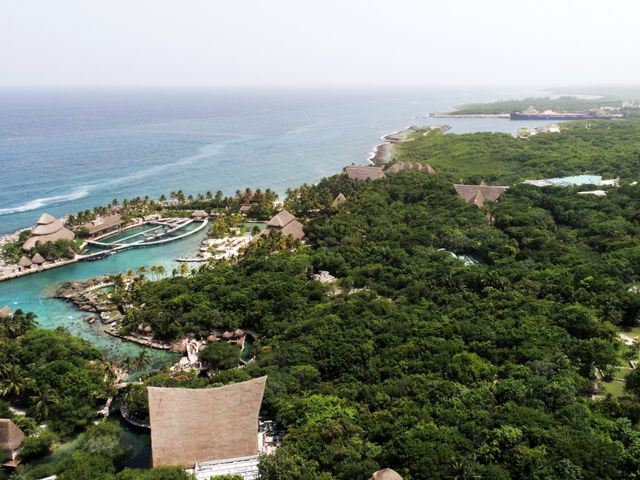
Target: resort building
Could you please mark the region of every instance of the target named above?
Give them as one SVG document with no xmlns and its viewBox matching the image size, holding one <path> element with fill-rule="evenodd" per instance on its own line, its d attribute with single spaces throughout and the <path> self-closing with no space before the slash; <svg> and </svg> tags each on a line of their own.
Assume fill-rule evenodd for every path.
<svg viewBox="0 0 640 480">
<path fill-rule="evenodd" d="M 2 306 L 4 307 L 0 308 L 0 319 L 12 317 L 14 313 L 12 309 L 8 306 Z"/>
<path fill-rule="evenodd" d="M 31 260 L 27 257 L 23 255 L 18 262 L 18 266 L 20 270 L 24 270 L 29 268 L 33 265 L 32 264 Z"/>
<path fill-rule="evenodd" d="M 45 260 L 40 253 L 35 253 L 31 259 L 31 261 L 32 265 L 36 265 L 36 266 L 44 264 L 46 260 Z"/>
<path fill-rule="evenodd" d="M 487 202 L 494 202 L 510 187 L 506 186 L 490 186 L 483 181 L 478 185 L 473 185 L 455 184 L 454 187 L 457 193 L 464 199 L 467 204 L 472 204 L 481 207 Z"/>
<path fill-rule="evenodd" d="M 262 235 L 267 235 L 272 230 L 278 230 L 284 236 L 291 236 L 298 240 L 302 240 L 305 236 L 302 224 L 289 212 L 285 210 L 283 210 L 270 219 L 265 230 L 263 230 Z"/>
<path fill-rule="evenodd" d="M 122 219 L 120 215 L 115 214 L 104 217 L 100 217 L 81 226 L 83 228 L 87 230 L 88 235 L 92 237 L 101 235 L 115 231 L 122 227 L 127 222 Z"/>
<path fill-rule="evenodd" d="M 191 215 L 192 220 L 193 219 L 199 220 L 203 220 L 208 219 L 209 215 L 206 211 L 202 210 L 194 210 Z"/>
<path fill-rule="evenodd" d="M 385 177 L 385 174 L 382 168 L 378 167 L 364 166 L 360 166 L 352 165 L 344 168 L 349 179 L 354 180 L 375 180 L 380 179 Z"/>
<path fill-rule="evenodd" d="M 332 203 L 332 207 L 337 207 L 340 205 L 344 204 L 347 200 L 345 196 L 341 193 L 339 193 L 335 198 Z"/>
<path fill-rule="evenodd" d="M 376 471 L 369 480 L 402 480 L 402 478 L 394 469 L 386 468 Z"/>
<path fill-rule="evenodd" d="M 25 242 L 22 247 L 24 251 L 28 251 L 35 247 L 37 243 L 43 243 L 61 240 L 71 240 L 75 239 L 75 234 L 70 230 L 65 227 L 62 219 L 56 219 L 47 213 L 44 213 L 39 219 L 36 226 L 31 231 L 31 235 Z"/>
<path fill-rule="evenodd" d="M 423 173 L 432 174 L 436 173 L 435 169 L 427 164 L 424 165 L 420 163 L 414 162 L 397 162 L 388 167 L 385 171 L 385 174 L 393 173 L 397 173 L 401 171 L 408 170 L 416 170 Z"/>
<path fill-rule="evenodd" d="M 7 467 L 14 467 L 19 464 L 18 451 L 25 437 L 24 433 L 15 424 L 11 419 L 0 419 L 0 454 L 1 452 L 0 459 L 4 459 L 5 463 L 3 465 Z"/>
<path fill-rule="evenodd" d="M 148 387 L 149 410 L 151 433 L 152 461 L 154 467 L 165 466 L 179 466 L 189 470 L 199 480 L 225 474 L 241 474 L 245 480 L 257 479 L 258 469 L 258 456 L 264 449 L 259 433 L 259 414 L 267 378 L 265 376 L 247 381 L 215 388 L 200 389 Z"/>
</svg>

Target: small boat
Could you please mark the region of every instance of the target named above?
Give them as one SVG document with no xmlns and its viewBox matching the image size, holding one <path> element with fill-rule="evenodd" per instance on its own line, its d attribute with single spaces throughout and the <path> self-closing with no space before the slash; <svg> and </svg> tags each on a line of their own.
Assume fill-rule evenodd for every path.
<svg viewBox="0 0 640 480">
<path fill-rule="evenodd" d="M 111 255 L 111 252 L 102 252 L 100 253 L 86 258 L 86 260 L 90 261 L 94 261 L 103 259 Z"/>
</svg>

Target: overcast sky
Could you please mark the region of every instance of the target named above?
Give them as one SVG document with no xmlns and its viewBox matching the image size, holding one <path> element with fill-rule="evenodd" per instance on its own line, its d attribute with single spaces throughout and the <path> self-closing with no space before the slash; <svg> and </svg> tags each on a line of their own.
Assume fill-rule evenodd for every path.
<svg viewBox="0 0 640 480">
<path fill-rule="evenodd" d="M 526 85 L 545 86 L 640 83 L 640 3 L 628 0 L 542 0 L 519 2 L 509 0 L 81 0 L 3 0 L 0 9 L 0 86 L 85 86 L 106 85 L 129 86 L 241 86 L 442 85 Z"/>
</svg>

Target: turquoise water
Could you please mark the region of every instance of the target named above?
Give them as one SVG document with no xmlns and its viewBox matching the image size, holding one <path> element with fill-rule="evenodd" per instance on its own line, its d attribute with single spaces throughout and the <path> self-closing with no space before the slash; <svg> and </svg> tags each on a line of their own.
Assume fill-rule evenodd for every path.
<svg viewBox="0 0 640 480">
<path fill-rule="evenodd" d="M 81 262 L 3 282 L 0 282 L 0 305 L 9 305 L 15 309 L 20 308 L 26 311 L 34 311 L 38 316 L 38 323 L 45 328 L 66 327 L 72 333 L 86 339 L 105 352 L 111 359 L 122 359 L 127 356 L 136 355 L 143 347 L 110 336 L 104 333 L 103 326 L 97 322 L 91 325 L 83 320 L 87 313 L 79 311 L 70 303 L 51 297 L 57 286 L 63 281 L 84 280 L 100 275 L 124 272 L 130 269 L 135 270 L 140 266 L 163 265 L 168 273 L 179 266 L 175 259 L 184 255 L 192 256 L 196 254 L 200 243 L 206 235 L 205 230 L 183 239 L 161 245 L 131 249 L 110 256 L 102 260 L 91 262 Z M 174 358 L 175 355 L 160 350 L 150 350 L 155 364 Z"/>
<path fill-rule="evenodd" d="M 283 195 L 286 189 L 333 174 L 352 163 L 364 163 L 382 135 L 412 125 L 449 124 L 454 133 L 485 131 L 515 133 L 521 124 L 504 119 L 436 119 L 420 117 L 429 112 L 441 112 L 461 103 L 537 95 L 531 90 L 478 89 L 384 90 L 149 90 L 54 90 L 0 89 L 0 234 L 31 226 L 44 211 L 57 216 L 110 203 L 114 197 L 159 196 L 182 188 L 186 194 L 220 190 L 227 195 L 245 187 L 270 188 Z M 84 279 L 161 263 L 169 272 L 176 267 L 175 258 L 195 255 L 204 233 L 200 232 L 191 237 L 163 245 L 128 250 L 98 261 L 80 263 L 0 283 L 0 303 L 36 313 L 42 326 L 50 329 L 60 325 L 95 344 L 114 359 L 136 354 L 141 347 L 107 336 L 98 325 L 91 326 L 81 319 L 87 314 L 75 310 L 70 304 L 49 297 L 61 281 Z M 152 351 L 157 361 L 170 357 L 166 352 Z M 549 122 L 529 122 L 531 127 Z"/>
<path fill-rule="evenodd" d="M 550 183 L 554 185 L 560 186 L 579 185 L 598 185 L 602 179 L 602 177 L 597 175 L 577 175 L 568 177 L 545 179 Z"/>
</svg>

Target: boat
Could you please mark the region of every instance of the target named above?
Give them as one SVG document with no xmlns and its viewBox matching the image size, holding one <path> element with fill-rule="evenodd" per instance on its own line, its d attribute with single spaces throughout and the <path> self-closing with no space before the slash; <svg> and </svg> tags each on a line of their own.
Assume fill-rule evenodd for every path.
<svg viewBox="0 0 640 480">
<path fill-rule="evenodd" d="M 102 252 L 95 255 L 90 256 L 85 259 L 88 261 L 95 261 L 100 260 L 106 258 L 111 255 L 111 252 Z"/>
</svg>

